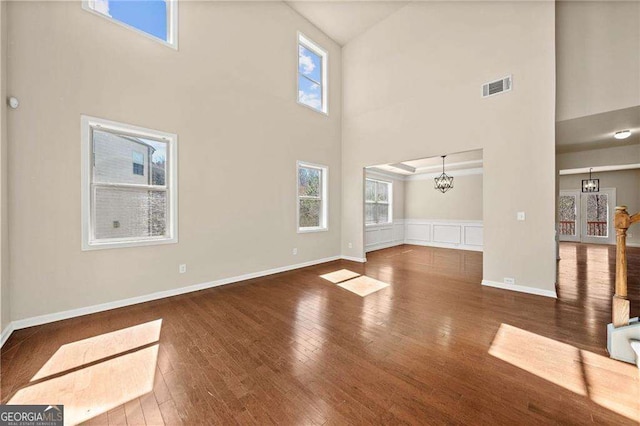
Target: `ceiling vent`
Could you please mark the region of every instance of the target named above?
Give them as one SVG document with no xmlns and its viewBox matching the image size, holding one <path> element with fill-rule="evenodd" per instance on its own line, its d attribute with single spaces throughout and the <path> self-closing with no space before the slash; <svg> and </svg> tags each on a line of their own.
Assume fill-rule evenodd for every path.
<svg viewBox="0 0 640 426">
<path fill-rule="evenodd" d="M 488 97 L 502 93 L 510 91 L 512 88 L 512 76 L 510 75 L 501 79 L 486 83 L 482 87 L 482 98 Z"/>
</svg>

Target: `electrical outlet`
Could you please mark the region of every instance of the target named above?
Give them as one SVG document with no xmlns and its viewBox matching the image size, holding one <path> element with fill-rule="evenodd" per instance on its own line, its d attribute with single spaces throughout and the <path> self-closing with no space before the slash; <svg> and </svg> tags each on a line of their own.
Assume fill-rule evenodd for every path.
<svg viewBox="0 0 640 426">
<path fill-rule="evenodd" d="M 181 274 L 186 273 L 187 269 L 187 265 L 185 264 L 180 264 L 179 267 L 179 273 Z"/>
<path fill-rule="evenodd" d="M 628 238 L 632 238 L 633 236 L 633 234 L 632 233 L 628 233 L 627 236 Z"/>
<path fill-rule="evenodd" d="M 511 285 L 515 285 L 515 278 L 511 278 L 505 277 L 503 280 L 505 284 Z"/>
<path fill-rule="evenodd" d="M 520 221 L 525 221 L 525 212 L 517 212 L 517 220 Z"/>
<path fill-rule="evenodd" d="M 297 248 L 293 248 L 292 253 L 293 255 L 297 255 L 298 254 L 298 250 Z"/>
<path fill-rule="evenodd" d="M 353 248 L 353 245 L 350 241 L 348 244 L 348 248 L 351 248 L 349 249 Z"/>
</svg>

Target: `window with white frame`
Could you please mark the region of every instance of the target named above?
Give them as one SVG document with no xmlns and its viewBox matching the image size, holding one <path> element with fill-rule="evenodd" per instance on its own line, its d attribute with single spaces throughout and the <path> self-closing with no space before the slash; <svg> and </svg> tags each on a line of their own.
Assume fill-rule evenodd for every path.
<svg viewBox="0 0 640 426">
<path fill-rule="evenodd" d="M 390 182 L 367 178 L 365 190 L 365 225 L 384 224 L 392 223 L 392 183 Z"/>
<path fill-rule="evenodd" d="M 327 230 L 328 226 L 327 217 L 327 202 L 328 168 L 324 166 L 298 162 L 297 167 L 297 206 L 298 232 L 309 232 Z"/>
<path fill-rule="evenodd" d="M 83 0 L 83 8 L 104 17 L 114 22 L 139 32 L 172 47 L 177 49 L 177 27 L 178 23 L 177 12 L 177 0 Z"/>
<path fill-rule="evenodd" d="M 82 116 L 82 241 L 83 250 L 158 244 L 177 242 L 177 135 L 86 116 Z"/>
<path fill-rule="evenodd" d="M 319 112 L 328 114 L 327 101 L 327 75 L 328 55 L 326 51 L 302 34 L 298 32 L 298 102 Z"/>
</svg>

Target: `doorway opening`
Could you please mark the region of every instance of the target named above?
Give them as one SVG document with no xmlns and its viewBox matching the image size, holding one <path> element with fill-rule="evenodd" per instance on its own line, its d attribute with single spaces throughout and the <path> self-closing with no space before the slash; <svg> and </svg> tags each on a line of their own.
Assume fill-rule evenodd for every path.
<svg viewBox="0 0 640 426">
<path fill-rule="evenodd" d="M 483 251 L 483 150 L 479 149 L 440 156 L 370 166 L 364 168 L 363 220 L 365 253 L 401 245 L 414 245 L 473 251 Z"/>
</svg>

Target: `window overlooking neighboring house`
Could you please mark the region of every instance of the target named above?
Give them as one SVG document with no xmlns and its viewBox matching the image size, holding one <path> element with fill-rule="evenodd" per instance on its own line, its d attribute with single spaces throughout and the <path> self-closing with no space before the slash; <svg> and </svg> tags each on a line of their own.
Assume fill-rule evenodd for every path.
<svg viewBox="0 0 640 426">
<path fill-rule="evenodd" d="M 327 191 L 328 179 L 328 171 L 327 167 L 308 163 L 298 162 L 297 169 L 297 196 L 298 200 L 297 204 L 298 232 L 306 232 L 323 231 L 328 229 Z"/>
<path fill-rule="evenodd" d="M 162 42 L 177 49 L 177 0 L 83 0 L 83 8 L 106 18 L 114 22 L 139 32 L 154 39 Z"/>
<path fill-rule="evenodd" d="M 177 135 L 137 127 L 82 115 L 82 147 L 83 153 L 82 176 L 82 218 L 83 250 L 169 243 L 177 242 Z"/>
<path fill-rule="evenodd" d="M 327 103 L 327 68 L 328 56 L 327 52 L 299 32 L 298 37 L 298 103 L 309 107 L 319 112 L 328 114 Z"/>
<path fill-rule="evenodd" d="M 133 151 L 133 172 L 134 174 L 144 176 L 144 154 L 140 152 L 137 151 Z"/>
<path fill-rule="evenodd" d="M 384 224 L 392 223 L 392 183 L 390 182 L 372 179 L 367 178 L 365 190 L 365 225 Z"/>
</svg>

